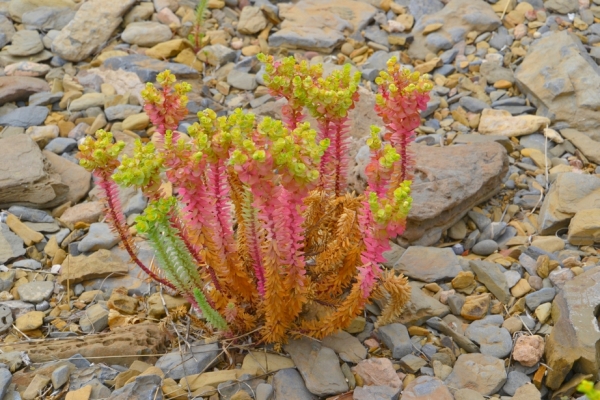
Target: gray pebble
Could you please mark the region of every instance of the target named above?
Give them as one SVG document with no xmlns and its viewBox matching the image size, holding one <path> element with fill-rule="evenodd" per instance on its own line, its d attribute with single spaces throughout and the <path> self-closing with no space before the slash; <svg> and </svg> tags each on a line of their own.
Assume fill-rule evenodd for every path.
<svg viewBox="0 0 600 400">
<path fill-rule="evenodd" d="M 67 365 L 63 365 L 53 371 L 51 378 L 54 389 L 59 389 L 68 381 L 70 373 L 70 369 L 68 363 Z"/>
<path fill-rule="evenodd" d="M 41 302 L 50 298 L 54 289 L 54 282 L 50 281 L 35 281 L 20 285 L 17 289 L 20 299 L 27 302 L 36 304 Z"/>
<path fill-rule="evenodd" d="M 527 375 L 522 372 L 518 371 L 512 371 L 508 373 L 507 380 L 505 384 L 502 389 L 507 395 L 513 396 L 518 388 L 526 384 L 531 382 L 531 380 Z"/>
<path fill-rule="evenodd" d="M 411 343 L 407 328 L 402 324 L 398 323 L 386 325 L 377 329 L 376 334 L 392 352 L 392 358 L 399 359 L 412 352 L 412 343 Z"/>
<path fill-rule="evenodd" d="M 542 288 L 542 289 L 532 293 L 528 294 L 525 298 L 526 303 L 527 307 L 531 310 L 535 310 L 538 306 L 544 303 L 551 302 L 554 298 L 557 291 L 553 288 Z"/>
<path fill-rule="evenodd" d="M 26 259 L 24 260 L 20 260 L 13 263 L 13 267 L 16 268 L 22 268 L 34 270 L 38 270 L 42 267 L 41 263 L 35 260 L 30 259 Z"/>
<path fill-rule="evenodd" d="M 484 240 L 474 245 L 472 249 L 473 253 L 478 254 L 476 255 L 487 256 L 493 254 L 494 252 L 498 250 L 498 245 L 495 241 L 491 240 Z"/>
</svg>

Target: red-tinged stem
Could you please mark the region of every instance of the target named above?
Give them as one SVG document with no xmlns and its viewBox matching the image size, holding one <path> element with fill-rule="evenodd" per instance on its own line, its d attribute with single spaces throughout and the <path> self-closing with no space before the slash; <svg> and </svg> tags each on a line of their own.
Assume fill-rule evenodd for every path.
<svg viewBox="0 0 600 400">
<path fill-rule="evenodd" d="M 335 193 L 336 197 L 341 196 L 346 187 L 347 183 L 346 179 L 348 159 L 347 152 L 347 137 L 346 139 L 347 127 L 344 125 L 347 118 L 343 118 L 333 122 L 335 127 L 335 137 L 336 135 L 335 144 Z"/>
<path fill-rule="evenodd" d="M 256 224 L 256 219 L 253 214 L 249 218 L 247 227 L 248 229 L 247 235 L 248 245 L 250 249 L 253 260 L 253 266 L 255 273 L 259 293 L 264 299 L 265 293 L 265 276 L 264 267 L 260 250 L 258 234 L 258 228 Z"/>
<path fill-rule="evenodd" d="M 115 183 L 107 178 L 107 177 L 100 174 L 95 175 L 99 178 L 98 184 L 105 193 L 110 218 L 108 219 L 112 224 L 119 236 L 126 250 L 134 262 L 147 274 L 155 281 L 173 290 L 177 291 L 174 285 L 157 275 L 142 263 L 135 253 L 130 240 L 129 234 L 126 227 L 119 222 L 123 220 L 120 203 L 118 196 L 118 190 Z"/>
</svg>

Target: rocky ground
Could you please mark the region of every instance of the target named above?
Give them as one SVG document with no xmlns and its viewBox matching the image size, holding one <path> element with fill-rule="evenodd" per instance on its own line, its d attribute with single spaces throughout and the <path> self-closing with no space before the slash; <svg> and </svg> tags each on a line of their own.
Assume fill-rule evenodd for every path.
<svg viewBox="0 0 600 400">
<path fill-rule="evenodd" d="M 600 0 L 299 0 L 292 3 L 262 0 L 209 0 L 203 47 L 196 55 L 186 40 L 194 19 L 195 0 L 9 0 L 0 0 L 0 210 L 0 359 L 0 399 L 201 399 L 330 399 L 479 400 L 492 397 L 506 400 L 571 399 L 581 379 L 598 380 L 599 360 L 600 259 L 594 245 L 600 242 L 600 91 Z M 140 105 L 140 88 L 166 68 L 192 84 L 189 124 L 198 110 L 209 107 L 224 115 L 237 106 L 262 115 L 278 116 L 281 104 L 267 93 L 255 55 L 261 51 L 324 63 L 327 71 L 349 62 L 364 75 L 360 102 L 354 112 L 351 187 L 360 191 L 364 183 L 365 143 L 370 124 L 382 125 L 373 112 L 375 77 L 394 54 L 409 68 L 432 75 L 435 85 L 417 137 L 414 201 L 406 233 L 386 256 L 388 266 L 409 276 L 414 293 L 398 323 L 374 329 L 375 303 L 345 331 L 319 342 L 306 339 L 287 344 L 280 353 L 232 341 L 216 342 L 196 328 L 197 320 L 185 315 L 189 303 L 159 291 L 132 265 L 103 220 L 102 205 L 89 173 L 76 164 L 77 143 L 100 128 L 109 129 L 131 149 L 135 137 L 149 138 L 154 132 Z M 147 201 L 138 191 L 122 190 L 121 197 L 129 222 L 143 210 Z M 140 257 L 149 263 L 153 252 L 140 240 Z"/>
</svg>

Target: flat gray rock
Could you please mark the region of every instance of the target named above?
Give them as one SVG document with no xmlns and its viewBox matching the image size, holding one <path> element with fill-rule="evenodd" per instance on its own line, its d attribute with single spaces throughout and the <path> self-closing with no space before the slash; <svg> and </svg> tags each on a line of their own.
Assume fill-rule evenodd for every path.
<svg viewBox="0 0 600 400">
<path fill-rule="evenodd" d="M 219 361 L 219 357 L 220 351 L 217 342 L 205 345 L 193 345 L 190 352 L 185 352 L 182 359 L 180 351 L 172 352 L 160 357 L 154 366 L 159 368 L 165 373 L 165 377 L 178 380 L 188 375 L 198 374 L 205 370 Z"/>
<path fill-rule="evenodd" d="M 126 56 L 110 58 L 104 61 L 104 66 L 114 70 L 122 69 L 128 72 L 133 72 L 137 74 L 142 82 L 154 82 L 158 73 L 168 69 L 179 79 L 194 79 L 199 77 L 198 71 L 183 64 L 163 61 L 142 55 L 137 54 Z"/>
<path fill-rule="evenodd" d="M 398 271 L 411 278 L 426 282 L 435 282 L 439 280 L 444 280 L 453 279 L 462 269 L 457 257 L 450 248 L 441 248 L 417 246 L 410 246 L 402 255 L 398 261 L 394 264 L 393 268 Z"/>
<path fill-rule="evenodd" d="M 346 392 L 349 388 L 344 376 L 339 365 L 338 357 L 332 349 L 323 346 L 317 341 L 306 338 L 291 341 L 283 347 L 291 357 L 305 381 L 307 389 L 313 394 L 319 396 L 327 396 Z"/>
<path fill-rule="evenodd" d="M 17 288 L 18 293 L 21 300 L 32 303 L 36 304 L 41 302 L 50 298 L 54 289 L 54 282 L 42 281 L 34 281 L 22 285 Z"/>
<path fill-rule="evenodd" d="M 21 238 L 16 235 L 10 230 L 6 224 L 0 222 L 0 263 L 5 263 L 16 258 L 21 256 L 25 254 L 24 242 Z"/>
<path fill-rule="evenodd" d="M 42 125 L 46 118 L 49 112 L 48 108 L 40 106 L 28 106 L 24 107 L 20 107 L 9 113 L 0 117 L 0 125 L 7 126 L 11 126 L 27 128 L 34 126 Z"/>
</svg>

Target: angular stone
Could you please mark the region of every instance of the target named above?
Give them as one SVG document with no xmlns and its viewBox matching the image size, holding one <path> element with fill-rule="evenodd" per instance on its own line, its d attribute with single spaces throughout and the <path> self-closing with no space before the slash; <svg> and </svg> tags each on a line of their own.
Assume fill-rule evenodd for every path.
<svg viewBox="0 0 600 400">
<path fill-rule="evenodd" d="M 167 341 L 166 335 L 157 324 L 145 323 L 116 328 L 109 333 L 103 333 L 86 336 L 81 339 L 64 339 L 53 343 L 52 348 L 43 343 L 12 344 L 14 351 L 25 351 L 33 363 L 43 363 L 60 359 L 66 359 L 76 354 L 93 359 L 95 363 L 103 363 L 111 365 L 120 365 L 129 367 L 135 360 L 142 360 L 153 363 L 157 360 L 156 354 L 160 354 L 165 352 Z"/>
<path fill-rule="evenodd" d="M 440 400 L 454 400 L 454 398 L 447 387 L 440 379 L 429 376 L 420 376 L 408 384 L 402 393 L 402 400 L 427 400 L 431 399 Z"/>
<path fill-rule="evenodd" d="M 441 303 L 436 299 L 425 294 L 421 290 L 423 285 L 416 282 L 410 282 L 411 290 L 411 297 L 409 302 L 405 305 L 402 313 L 396 321 L 408 327 L 416 325 L 417 326 L 421 325 L 431 317 L 444 317 L 450 313 L 449 307 Z"/>
<path fill-rule="evenodd" d="M 41 302 L 50 298 L 54 290 L 54 281 L 34 281 L 18 286 L 17 291 L 21 300 L 36 304 Z"/>
<path fill-rule="evenodd" d="M 88 280 L 99 278 L 103 278 L 111 274 L 127 274 L 128 270 L 128 266 L 119 259 L 113 256 L 110 251 L 102 249 L 89 256 L 82 255 L 74 257 L 70 254 L 63 263 L 63 267 L 61 270 L 61 274 L 57 277 L 57 281 L 61 284 L 65 285 L 68 278 L 71 285 Z"/>
<path fill-rule="evenodd" d="M 594 130 L 600 122 L 600 118 L 596 111 L 600 106 L 600 97 L 596 88 L 600 87 L 600 68 L 590 56 L 576 35 L 565 31 L 556 31 L 548 34 L 533 43 L 523 61 L 515 71 L 515 76 L 522 93 L 525 93 L 538 110 L 538 114 L 550 118 L 553 123 L 564 122 L 571 128 L 584 132 L 589 131 L 592 138 L 600 139 L 600 135 Z M 540 57 L 549 62 L 540 63 Z M 574 76 L 571 71 L 578 71 Z"/>
<path fill-rule="evenodd" d="M 574 173 L 561 173 L 552 184 L 542 203 L 539 215 L 539 227 L 541 235 L 547 235 L 554 234 L 560 229 L 568 226 L 571 218 L 580 210 L 600 208 L 600 180 L 597 176 Z"/>
<path fill-rule="evenodd" d="M 487 315 L 490 305 L 491 301 L 489 293 L 482 293 L 484 294 L 467 296 L 464 303 L 461 308 L 460 315 L 467 320 L 471 321 L 478 320 L 483 318 Z"/>
<path fill-rule="evenodd" d="M 473 31 L 478 34 L 493 31 L 501 25 L 500 20 L 490 5 L 481 0 L 452 0 L 444 7 L 436 12 L 419 19 L 412 30 L 414 40 L 409 49 L 409 55 L 414 58 L 425 59 L 427 53 L 437 53 L 441 50 L 449 50 L 454 44 L 466 39 L 468 33 Z M 441 29 L 429 34 L 424 33 L 426 27 L 436 23 L 443 23 Z M 418 4 L 423 2 L 413 2 Z"/>
<path fill-rule="evenodd" d="M 20 330 L 25 332 L 37 329 L 41 327 L 43 323 L 44 313 L 40 311 L 32 311 L 19 317 L 15 321 L 15 326 Z"/>
<path fill-rule="evenodd" d="M 439 280 L 445 280 L 454 278 L 462 270 L 455 254 L 450 248 L 442 248 L 415 246 L 410 246 L 403 254 L 393 268 L 398 271 L 411 278 L 426 282 L 435 282 Z"/>
<path fill-rule="evenodd" d="M 559 388 L 567 375 L 574 367 L 584 374 L 597 374 L 599 367 L 600 351 L 595 345 L 600 339 L 600 332 L 597 327 L 597 310 L 600 303 L 600 267 L 595 267 L 577 276 L 573 279 L 565 283 L 562 289 L 556 296 L 552 304 L 552 318 L 554 322 L 554 326 L 546 342 L 545 353 L 545 358 L 549 367 L 545 385 L 554 390 Z"/>
<path fill-rule="evenodd" d="M 402 388 L 402 383 L 395 371 L 391 361 L 386 358 L 371 358 L 362 361 L 352 368 L 352 372 L 362 378 L 365 385 L 384 385 L 396 388 Z"/>
<path fill-rule="evenodd" d="M 162 394 L 161 385 L 162 377 L 155 375 L 143 375 L 135 378 L 133 382 L 126 385 L 120 389 L 115 390 L 109 397 L 110 400 L 124 400 L 137 399 L 141 400 L 162 399 L 162 395 L 158 395 L 158 393 Z"/>
<path fill-rule="evenodd" d="M 10 2 L 8 8 L 11 18 L 20 23 L 23 15 L 27 12 L 32 11 L 39 7 L 66 8 L 76 8 L 77 3 L 71 0 L 14 0 Z"/>
<path fill-rule="evenodd" d="M 591 138 L 587 135 L 583 133 L 573 129 L 561 129 L 561 135 L 568 140 L 578 149 L 583 153 L 585 157 L 596 164 L 600 164 L 600 144 L 598 141 Z"/>
<path fill-rule="evenodd" d="M 4 76 L 0 78 L 0 104 L 4 104 L 17 101 L 26 100 L 32 95 L 40 92 L 44 92 L 50 90 L 49 86 L 45 80 L 39 78 L 24 76 Z"/>
<path fill-rule="evenodd" d="M 513 116 L 509 111 L 501 110 L 485 109 L 482 113 L 478 129 L 481 134 L 488 135 L 500 135 L 510 137 L 517 137 L 530 134 L 538 131 L 550 125 L 550 119 L 540 116 L 527 115 Z"/>
<path fill-rule="evenodd" d="M 318 0 L 305 0 L 294 4 L 288 4 L 284 3 L 279 5 L 279 15 L 283 20 L 280 30 L 269 37 L 269 45 L 275 47 L 297 48 L 327 52 L 331 52 L 335 46 L 341 43 L 344 39 L 343 31 L 360 32 L 375 15 L 376 10 L 373 6 L 354 0 L 330 0 L 326 4 Z"/>
<path fill-rule="evenodd" d="M 124 42 L 144 47 L 151 47 L 157 44 L 170 40 L 173 34 L 168 26 L 158 22 L 146 21 L 134 22 L 127 25 L 121 36 Z"/>
<path fill-rule="evenodd" d="M 412 351 L 412 343 L 407 329 L 404 325 L 397 323 L 382 326 L 377 329 L 376 333 L 379 339 L 385 344 L 388 349 L 392 351 L 392 358 L 399 359 L 411 353 Z"/>
<path fill-rule="evenodd" d="M 90 189 L 91 185 L 91 173 L 79 165 L 72 162 L 65 158 L 44 150 L 42 153 L 51 166 L 51 171 L 60 175 L 61 183 L 68 186 L 68 193 L 65 201 L 69 201 L 73 204 L 77 204 L 86 196 Z"/>
<path fill-rule="evenodd" d="M 340 368 L 338 360 L 334 351 L 326 347 L 322 347 L 319 342 L 306 338 L 298 340 L 291 341 L 283 347 L 291 357 L 303 377 L 309 391 L 315 395 L 322 396 L 337 394 L 348 391 L 348 385 Z"/>
<path fill-rule="evenodd" d="M 477 280 L 484 284 L 493 295 L 499 300 L 505 304 L 508 304 L 510 297 L 508 286 L 505 275 L 498 265 L 495 263 L 477 260 L 469 262 L 469 265 L 475 273 L 477 277 Z"/>
<path fill-rule="evenodd" d="M 4 263 L 12 260 L 25 254 L 25 250 L 23 240 L 12 232 L 6 224 L 0 222 L 0 263 Z"/>
<path fill-rule="evenodd" d="M 263 370 L 265 373 L 278 371 L 282 369 L 290 368 L 294 368 L 295 366 L 294 362 L 289 358 L 275 354 L 256 351 L 250 351 L 244 358 L 242 365 L 242 369 L 249 370 Z"/>
<path fill-rule="evenodd" d="M 595 243 L 600 242 L 600 209 L 590 209 L 588 210 L 581 210 L 576 212 L 569 225 L 568 238 L 569 243 L 573 245 L 592 245 Z"/>
<path fill-rule="evenodd" d="M 473 322 L 465 331 L 465 335 L 480 346 L 481 353 L 499 358 L 504 358 L 509 355 L 512 349 L 512 338 L 510 333 L 504 328 L 499 327 L 503 322 L 502 316 L 498 315 L 491 315 L 481 320 Z"/>
<path fill-rule="evenodd" d="M 392 388 L 388 386 L 363 386 L 361 387 L 355 387 L 353 394 L 353 400 L 398 400 L 399 397 L 400 389 Z"/>
<path fill-rule="evenodd" d="M 104 61 L 104 66 L 114 70 L 122 70 L 136 73 L 142 82 L 154 82 L 158 73 L 168 69 L 179 79 L 197 79 L 199 75 L 198 71 L 186 65 L 177 63 L 163 61 L 142 55 L 136 54 L 127 56 L 111 57 Z"/>
<path fill-rule="evenodd" d="M 0 125 L 7 126 L 27 128 L 34 126 L 42 125 L 46 118 L 49 112 L 48 108 L 40 106 L 28 106 L 24 107 L 20 107 L 0 117 Z"/>
<path fill-rule="evenodd" d="M 13 205 L 22 205 L 37 208 L 53 207 L 65 201 L 68 193 L 68 186 L 61 182 L 61 177 L 52 171 L 51 167 L 44 158 L 37 144 L 27 135 L 16 135 L 0 139 L 0 146 L 4 151 L 5 156 L 0 159 L 0 207 L 7 208 Z M 41 106 L 47 114 L 47 108 Z"/>
<path fill-rule="evenodd" d="M 134 4 L 136 0 L 91 0 L 81 4 L 73 19 L 57 36 L 52 43 L 52 50 L 63 59 L 76 62 L 81 61 L 98 51 L 107 41 L 115 30 L 122 22 L 122 17 Z"/>
<path fill-rule="evenodd" d="M 299 372 L 294 369 L 284 369 L 277 372 L 273 377 L 273 384 L 274 394 L 276 399 L 303 400 L 314 400 L 314 396 L 309 392 Z"/>
<path fill-rule="evenodd" d="M 491 395 L 497 392 L 505 384 L 507 377 L 503 360 L 491 356 L 475 353 L 473 354 L 466 354 L 459 356 L 453 368 L 452 372 L 445 381 L 446 385 L 455 389 L 469 388 L 476 391 L 485 396 Z"/>
<path fill-rule="evenodd" d="M 337 333 L 326 337 L 322 339 L 322 345 L 332 349 L 337 353 L 342 360 L 346 362 L 357 363 L 365 359 L 367 354 L 367 350 L 356 337 L 344 331 L 340 331 Z"/>
</svg>

